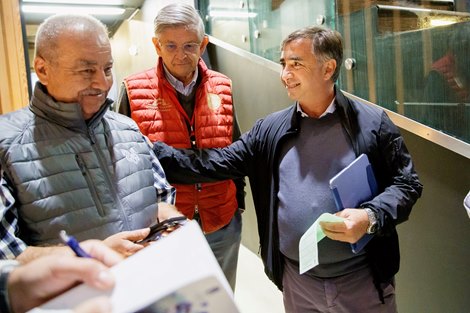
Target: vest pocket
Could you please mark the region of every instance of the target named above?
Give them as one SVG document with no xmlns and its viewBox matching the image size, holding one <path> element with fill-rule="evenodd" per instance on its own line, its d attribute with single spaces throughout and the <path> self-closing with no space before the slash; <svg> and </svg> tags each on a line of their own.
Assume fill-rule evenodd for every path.
<svg viewBox="0 0 470 313">
<path fill-rule="evenodd" d="M 90 192 L 96 207 L 99 215 L 103 218 L 105 216 L 105 212 L 100 200 L 98 196 L 98 193 L 94 184 L 90 176 L 90 173 L 83 160 L 80 155 L 76 154 L 75 157 L 78 165 L 86 182 L 87 182 L 88 188 Z"/>
</svg>

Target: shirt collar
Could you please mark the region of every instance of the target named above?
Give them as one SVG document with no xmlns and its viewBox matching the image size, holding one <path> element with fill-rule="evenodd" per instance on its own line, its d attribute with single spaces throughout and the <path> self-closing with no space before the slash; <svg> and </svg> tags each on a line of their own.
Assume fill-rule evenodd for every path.
<svg viewBox="0 0 470 313">
<path fill-rule="evenodd" d="M 332 101 L 323 114 L 318 117 L 321 118 L 327 115 L 328 114 L 332 113 L 336 110 L 335 97 L 334 97 Z M 297 104 L 297 112 L 300 112 L 302 118 L 303 117 L 309 117 L 302 109 L 298 101 Z"/>
<path fill-rule="evenodd" d="M 172 75 L 166 67 L 164 63 L 163 65 L 164 71 L 165 72 L 165 76 L 172 86 L 180 93 L 186 96 L 188 96 L 192 91 L 196 83 L 198 75 L 198 67 L 196 67 L 192 81 L 185 87 L 182 82 Z"/>
</svg>

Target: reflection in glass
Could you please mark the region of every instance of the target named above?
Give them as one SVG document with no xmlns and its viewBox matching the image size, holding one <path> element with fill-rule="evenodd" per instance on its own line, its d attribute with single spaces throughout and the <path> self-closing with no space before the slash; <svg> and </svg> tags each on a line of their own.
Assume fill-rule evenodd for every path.
<svg viewBox="0 0 470 313">
<path fill-rule="evenodd" d="M 462 140 L 470 144 L 470 101 L 469 97 L 470 83 L 470 65 L 468 61 L 470 53 L 470 0 L 393 0 L 371 1 L 359 0 L 250 0 L 244 1 L 200 0 L 200 8 L 205 13 L 208 33 L 222 40 L 275 62 L 279 62 L 279 44 L 285 36 L 294 30 L 309 25 L 322 25 L 337 29 L 344 37 L 345 58 L 355 59 L 355 66 L 349 70 L 343 69 L 338 83 L 341 89 Z M 221 10 L 225 15 L 216 15 Z"/>
<path fill-rule="evenodd" d="M 470 60 L 468 56 L 470 52 L 470 21 L 449 26 L 446 30 L 448 35 L 443 41 L 445 50 L 433 60 L 430 70 L 425 80 L 423 96 L 423 104 L 426 108 L 416 116 L 416 119 L 425 124 L 454 136 L 470 143 Z"/>
</svg>

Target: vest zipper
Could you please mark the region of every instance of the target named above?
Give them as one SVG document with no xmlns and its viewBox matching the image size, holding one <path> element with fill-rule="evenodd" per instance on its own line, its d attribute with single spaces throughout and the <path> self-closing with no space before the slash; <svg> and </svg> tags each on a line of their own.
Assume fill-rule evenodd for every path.
<svg viewBox="0 0 470 313">
<path fill-rule="evenodd" d="M 198 183 L 193 186 L 195 186 L 196 194 L 196 203 L 194 209 L 193 220 L 197 221 L 202 230 L 204 229 L 203 226 L 202 220 L 199 211 L 198 206 L 199 198 L 198 194 L 202 189 L 202 184 Z M 189 126 L 190 136 L 190 140 L 191 148 L 196 149 L 197 147 L 196 143 L 196 139 L 193 125 L 188 124 Z"/>
<path fill-rule="evenodd" d="M 88 136 L 92 145 L 94 145 L 96 141 L 95 137 L 94 132 L 91 128 L 88 128 Z"/>
<path fill-rule="evenodd" d="M 194 129 L 194 128 L 191 124 L 190 129 L 190 138 L 191 148 L 196 149 L 197 147 L 196 143 L 196 139 Z"/>
<path fill-rule="evenodd" d="M 193 219 L 199 223 L 197 224 L 201 224 L 200 219 L 200 217 L 198 209 L 198 205 L 196 203 L 194 210 L 194 212 Z"/>
<path fill-rule="evenodd" d="M 96 188 L 91 179 L 89 171 L 84 162 L 80 156 L 80 155 L 76 154 L 75 157 L 78 165 L 82 173 L 82 174 L 86 181 L 94 202 L 96 206 L 98 213 L 101 217 L 105 217 L 105 211 L 99 198 L 98 195 Z"/>
<path fill-rule="evenodd" d="M 105 180 L 112 195 L 113 202 L 121 217 L 121 221 L 124 223 L 124 230 L 131 230 L 129 222 L 128 217 L 125 213 L 121 200 L 118 196 L 118 193 L 112 179 L 111 180 L 112 175 L 109 171 L 109 168 L 107 164 L 106 159 L 103 155 L 101 149 L 95 145 L 96 139 L 94 138 L 94 134 L 91 129 L 89 132 L 93 144 L 91 146 L 100 164 L 100 168 L 103 174 Z M 106 129 L 105 125 L 102 126 Z"/>
<path fill-rule="evenodd" d="M 198 193 L 201 192 L 202 188 L 202 186 L 200 183 L 196 183 L 198 184 L 195 184 L 196 194 L 196 202 L 194 212 L 193 219 L 197 221 L 203 231 L 203 224 L 198 207 L 199 197 Z"/>
</svg>

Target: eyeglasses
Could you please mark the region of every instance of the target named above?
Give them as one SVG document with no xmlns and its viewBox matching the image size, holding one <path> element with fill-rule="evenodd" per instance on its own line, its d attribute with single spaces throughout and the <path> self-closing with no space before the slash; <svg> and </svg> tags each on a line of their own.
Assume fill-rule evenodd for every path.
<svg viewBox="0 0 470 313">
<path fill-rule="evenodd" d="M 193 43 L 186 43 L 182 45 L 183 52 L 186 54 L 195 54 L 199 49 L 201 44 L 199 43 L 191 42 Z M 179 46 L 175 44 L 171 43 L 164 44 L 160 44 L 166 52 L 170 53 L 174 53 L 177 51 Z"/>
</svg>

